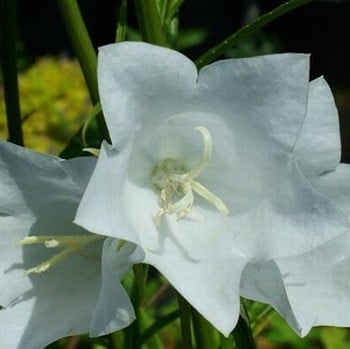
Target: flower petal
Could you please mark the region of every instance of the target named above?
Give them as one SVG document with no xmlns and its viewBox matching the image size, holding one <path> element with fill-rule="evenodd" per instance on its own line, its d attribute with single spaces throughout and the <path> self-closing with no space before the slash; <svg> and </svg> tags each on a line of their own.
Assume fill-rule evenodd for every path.
<svg viewBox="0 0 350 349">
<path fill-rule="evenodd" d="M 295 163 L 292 159 L 285 167 L 285 172 L 280 171 L 280 178 L 276 178 L 275 184 L 271 183 L 271 189 L 266 197 L 257 204 L 255 209 L 237 219 L 237 226 L 241 228 L 243 246 L 252 246 L 251 255 L 256 258 L 267 259 L 298 254 L 312 249 L 332 238 L 343 233 L 349 229 L 349 221 L 342 211 L 330 200 L 319 194 L 303 177 Z"/>
<path fill-rule="evenodd" d="M 338 114 L 332 93 L 327 83 L 322 76 L 310 83 L 307 113 L 304 124 L 302 128 L 297 142 L 294 149 L 294 155 L 302 172 L 306 177 L 310 178 L 335 169 L 338 165 L 340 161 L 340 140 Z"/>
<path fill-rule="evenodd" d="M 299 256 L 283 258 L 275 260 L 282 274 L 285 287 L 292 309 L 300 325 L 301 329 L 300 333 L 302 336 L 306 335 L 313 326 L 325 325 L 336 326 L 350 326 L 350 304 L 349 300 L 350 288 L 350 283 L 348 277 L 350 270 L 350 233 L 348 232 L 328 242 L 322 246 L 308 253 Z"/>
<path fill-rule="evenodd" d="M 79 157 L 66 160 L 60 160 L 60 164 L 64 170 L 66 170 L 67 174 L 75 183 L 77 185 L 84 191 L 89 181 L 97 162 L 97 159 L 93 157 Z"/>
<path fill-rule="evenodd" d="M 123 205 L 123 188 L 127 170 L 127 166 L 130 155 L 130 147 L 124 147 L 121 151 L 117 151 L 111 147 L 108 143 L 104 142 L 101 147 L 100 153 L 97 165 L 79 205 L 74 222 L 81 225 L 88 230 L 97 233 L 102 233 L 107 236 L 115 237 L 137 243 L 139 240 L 138 236 L 125 218 L 125 208 Z"/>
<path fill-rule="evenodd" d="M 154 266 L 165 275 L 171 284 L 178 290 L 189 303 L 221 332 L 227 337 L 236 325 L 240 309 L 239 300 L 239 281 L 242 270 L 247 263 L 247 259 L 237 250 L 232 246 L 224 245 L 222 240 L 211 239 L 205 242 L 212 244 L 209 250 L 207 244 L 198 239 L 195 257 L 177 240 L 176 236 L 165 236 L 159 238 L 164 239 L 162 250 L 154 251 L 146 250 L 146 262 Z M 225 251 L 225 253 L 218 253 L 218 251 Z"/>
<path fill-rule="evenodd" d="M 198 82 L 201 94 L 199 106 L 207 111 L 220 115 L 226 119 L 233 131 L 238 127 L 244 127 L 245 133 L 241 136 L 248 138 L 252 142 L 258 142 L 262 137 L 265 142 L 271 141 L 285 151 L 289 152 L 295 144 L 305 117 L 307 100 L 309 76 L 309 56 L 302 54 L 277 54 L 257 57 L 219 61 L 203 68 L 199 74 Z"/>
<path fill-rule="evenodd" d="M 350 270 L 350 233 L 348 232 L 307 253 L 298 256 L 279 258 L 274 261 L 269 261 L 250 264 L 244 269 L 241 284 L 241 294 L 247 298 L 267 303 L 274 307 L 286 320 L 296 333 L 302 336 L 306 336 L 312 327 L 321 325 L 336 326 L 350 326 L 350 307 L 349 302 L 350 284 L 346 276 Z"/>
<path fill-rule="evenodd" d="M 118 245 L 120 241 L 115 239 L 107 238 L 104 243 L 102 259 L 102 285 L 96 306 L 94 315 L 91 322 L 91 327 L 89 332 L 91 336 L 101 336 L 123 328 L 129 325 L 135 318 L 134 310 L 128 295 L 120 282 L 126 273 L 134 264 L 141 261 L 144 257 L 143 252 L 133 244 L 127 243 L 119 250 Z"/>
<path fill-rule="evenodd" d="M 348 219 L 350 219 L 350 164 L 340 164 L 335 171 L 327 173 L 324 175 L 313 179 L 312 183 L 317 190 L 331 200 L 347 215 Z"/>
<path fill-rule="evenodd" d="M 169 116 L 175 112 L 182 111 L 183 105 L 178 100 L 187 99 L 188 86 L 194 86 L 197 78 L 197 71 L 195 65 L 188 59 L 180 53 L 164 48 L 144 43 L 125 42 L 117 45 L 108 45 L 100 48 L 98 60 L 98 71 L 99 89 L 102 106 L 112 140 L 114 145 L 121 145 L 133 133 L 140 123 L 140 120 L 147 120 L 148 125 L 154 125 L 159 118 Z"/>
<path fill-rule="evenodd" d="M 0 312 L 0 321 L 2 332 L 0 339 L 0 345 L 4 348 L 33 349 L 43 348 L 55 340 L 67 336 L 88 332 L 91 318 L 94 308 L 94 303 L 97 299 L 100 281 L 100 267 L 98 258 L 90 258 L 72 257 L 49 270 L 42 275 L 35 275 L 28 277 L 24 275 L 23 265 L 32 266 L 35 259 L 24 256 L 23 263 L 8 263 L 13 260 L 22 261 L 13 254 L 9 262 L 2 262 L 1 267 L 8 265 L 6 271 L 6 281 L 10 280 L 10 284 L 4 284 L 5 280 L 1 276 L 1 284 L 6 285 L 7 293 L 6 300 L 2 296 L 1 303 L 5 307 Z"/>
<path fill-rule="evenodd" d="M 96 242 L 92 252 L 99 258 L 91 258 L 76 254 L 64 260 L 41 275 L 34 274 L 26 275 L 24 271 L 52 257 L 51 249 L 39 246 L 19 246 L 15 243 L 29 235 L 49 235 L 86 234 L 87 232 L 71 223 L 78 203 L 83 191 L 67 174 L 60 159 L 36 153 L 8 143 L 0 142 L 0 213 L 1 246 L 0 263 L 0 284 L 3 285 L 0 295 L 0 304 L 3 308 L 0 312 L 0 325 L 2 329 L 0 340 L 0 347 L 7 348 L 34 349 L 43 348 L 49 343 L 61 337 L 88 331 L 91 317 L 98 294 L 100 279 L 100 262 L 101 244 Z"/>
<path fill-rule="evenodd" d="M 278 311 L 295 331 L 300 334 L 300 326 L 294 314 L 288 299 L 280 270 L 274 261 L 270 260 L 271 261 L 265 261 L 254 263 L 249 263 L 243 271 L 240 287 L 242 296 L 249 299 L 269 304 L 271 306 Z"/>
</svg>

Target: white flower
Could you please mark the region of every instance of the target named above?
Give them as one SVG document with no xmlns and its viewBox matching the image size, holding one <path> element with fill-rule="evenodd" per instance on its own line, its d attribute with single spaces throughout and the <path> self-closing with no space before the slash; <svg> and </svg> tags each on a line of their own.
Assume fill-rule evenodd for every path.
<svg viewBox="0 0 350 349">
<path fill-rule="evenodd" d="M 129 325 L 134 318 L 134 312 L 128 296 L 120 283 L 120 279 L 133 263 L 134 253 L 132 244 L 126 244 L 118 253 L 118 240 L 94 235 L 72 223 L 78 203 L 95 164 L 92 158 L 79 158 L 65 161 L 55 157 L 39 154 L 5 142 L 0 142 L 0 228 L 1 232 L 0 249 L 0 329 L 0 348 L 39 349 L 61 337 L 88 332 L 93 336 L 102 335 Z"/>
<path fill-rule="evenodd" d="M 79 206 L 75 221 L 88 230 L 133 242 L 143 247 L 146 252 L 145 261 L 157 267 L 194 307 L 225 335 L 234 328 L 239 312 L 239 300 L 241 273 L 253 263 L 305 253 L 350 229 L 348 218 L 334 203 L 316 190 L 308 178 L 336 168 L 339 161 L 339 140 L 333 100 L 323 100 L 324 94 L 316 87 L 326 85 L 322 79 L 309 84 L 309 59 L 307 55 L 297 54 L 271 55 L 253 58 L 221 61 L 208 66 L 198 72 L 193 63 L 178 52 L 142 43 L 124 43 L 102 47 L 99 54 L 98 72 L 101 101 L 113 144 L 103 143 L 96 167 Z M 323 124 L 326 129 L 310 129 L 304 143 L 299 140 L 302 127 L 309 117 L 333 111 L 331 122 Z M 328 133 L 328 142 L 320 143 L 319 134 Z"/>
</svg>

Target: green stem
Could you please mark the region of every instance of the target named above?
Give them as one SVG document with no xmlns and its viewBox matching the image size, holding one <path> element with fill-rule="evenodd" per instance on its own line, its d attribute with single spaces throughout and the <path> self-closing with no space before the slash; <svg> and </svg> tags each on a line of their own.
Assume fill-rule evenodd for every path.
<svg viewBox="0 0 350 349">
<path fill-rule="evenodd" d="M 236 349 L 236 347 L 233 339 L 231 334 L 228 338 L 227 336 L 221 335 L 221 342 L 220 349 Z"/>
<path fill-rule="evenodd" d="M 97 85 L 97 60 L 96 53 L 91 41 L 80 11 L 77 0 L 58 0 L 58 4 L 60 9 L 61 15 L 74 50 L 78 58 L 85 78 L 92 102 L 95 106 L 99 101 L 99 97 Z"/>
<path fill-rule="evenodd" d="M 137 264 L 133 266 L 134 278 L 133 286 L 131 292 L 131 296 L 132 302 L 134 306 L 136 318 L 134 322 L 124 331 L 125 335 L 125 344 L 127 349 L 141 349 L 142 345 L 141 340 L 141 308 L 144 296 L 145 280 L 144 266 L 140 264 Z"/>
<path fill-rule="evenodd" d="M 155 322 L 155 323 L 151 325 L 145 330 L 140 339 L 141 343 L 145 343 L 150 338 L 153 336 L 163 328 L 175 320 L 179 317 L 179 312 L 178 310 L 174 310 L 174 311 L 166 315 L 160 319 Z"/>
<path fill-rule="evenodd" d="M 139 305 L 143 305 L 142 304 L 144 300 L 144 296 L 146 280 L 146 276 L 145 269 L 147 267 L 141 264 L 135 264 L 133 268 L 133 270 L 135 278 L 135 284 L 137 293 L 137 297 Z"/>
<path fill-rule="evenodd" d="M 166 37 L 163 31 L 161 20 L 161 16 L 157 7 L 157 0 L 134 0 L 134 4 L 143 41 L 144 41 L 158 45 L 169 47 Z"/>
<path fill-rule="evenodd" d="M 148 337 L 147 340 L 142 340 L 145 338 L 143 334 L 139 339 L 140 343 L 144 344 L 148 342 L 150 348 L 155 349 L 164 349 L 164 346 L 161 341 L 158 331 L 154 333 L 153 334 L 153 335 Z M 146 311 L 142 308 L 140 308 L 140 310 L 139 314 L 141 323 L 143 328 L 148 327 L 150 326 L 151 320 Z"/>
<path fill-rule="evenodd" d="M 216 336 L 217 333 L 212 325 L 205 319 L 194 309 L 192 307 L 192 314 L 193 324 L 195 335 L 197 346 L 197 348 L 204 349 L 214 349 L 218 347 L 218 342 Z"/>
<path fill-rule="evenodd" d="M 178 293 L 178 302 L 179 308 L 180 322 L 182 338 L 182 346 L 180 346 L 184 349 L 192 349 L 192 339 L 191 318 L 191 307 L 189 303 Z"/>
<path fill-rule="evenodd" d="M 237 348 L 240 349 L 256 349 L 256 347 L 253 335 L 251 329 L 247 323 L 243 318 L 244 317 L 240 316 L 237 324 L 234 330 L 233 331 L 233 336 L 235 340 Z"/>
<path fill-rule="evenodd" d="M 74 50 L 77 56 L 82 69 L 92 102 L 95 106 L 99 102 L 99 98 L 97 78 L 97 59 L 95 50 L 91 41 L 80 11 L 77 0 L 57 0 L 65 27 Z M 101 135 L 110 142 L 108 130 L 104 119 L 100 113 L 98 120 L 98 124 Z"/>
<path fill-rule="evenodd" d="M 0 20 L 1 26 L 1 36 L 0 41 L 2 45 L 0 49 L 1 53 L 2 70 L 6 109 L 8 133 L 9 133 L 9 141 L 19 145 L 24 145 L 21 123 L 20 105 L 18 83 L 17 68 L 16 45 L 16 18 L 17 0 L 1 0 L 1 5 L 0 10 L 1 16 Z"/>
<path fill-rule="evenodd" d="M 108 335 L 109 345 L 110 349 L 119 349 L 124 348 L 124 332 L 122 331 L 117 331 Z"/>
<path fill-rule="evenodd" d="M 127 20 L 127 16 L 128 0 L 122 0 L 119 8 L 118 21 L 116 33 L 116 42 L 121 42 L 125 41 L 126 33 L 126 28 L 127 28 L 126 24 Z"/>
<path fill-rule="evenodd" d="M 271 306 L 267 305 L 266 306 L 261 313 L 258 314 L 251 323 L 251 327 L 253 332 L 254 337 L 255 336 L 259 334 L 266 324 L 266 323 L 274 313 L 274 309 Z"/>
<path fill-rule="evenodd" d="M 124 330 L 125 340 L 125 348 L 128 349 L 141 349 L 142 345 L 140 340 L 141 336 L 140 321 L 140 312 L 139 305 L 135 303 L 134 299 L 132 296 L 133 303 L 135 308 L 136 318 L 132 324 Z"/>
<path fill-rule="evenodd" d="M 250 23 L 244 26 L 239 30 L 225 39 L 217 45 L 201 56 L 195 62 L 198 68 L 202 67 L 213 61 L 225 52 L 229 48 L 241 40 L 247 37 L 263 27 L 275 19 L 295 9 L 312 1 L 313 0 L 290 0 L 271 11 L 259 17 Z"/>
</svg>

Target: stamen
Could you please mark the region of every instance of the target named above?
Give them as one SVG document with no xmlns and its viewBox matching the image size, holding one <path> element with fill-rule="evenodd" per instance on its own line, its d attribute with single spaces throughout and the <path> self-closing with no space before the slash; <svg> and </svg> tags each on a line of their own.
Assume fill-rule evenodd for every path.
<svg viewBox="0 0 350 349">
<path fill-rule="evenodd" d="M 57 264 L 61 261 L 75 253 L 83 249 L 86 245 L 104 238 L 103 236 L 95 235 L 69 235 L 63 236 L 59 235 L 43 236 L 29 236 L 17 242 L 17 245 L 22 246 L 43 244 L 46 248 L 50 248 L 63 247 L 63 250 L 55 254 L 47 260 L 27 270 L 25 274 L 40 273 L 45 272 L 51 267 Z"/>
<path fill-rule="evenodd" d="M 67 248 L 60 252 L 56 254 L 51 258 L 41 263 L 34 267 L 27 270 L 26 272 L 27 276 L 28 274 L 37 273 L 41 273 L 46 271 L 51 267 L 57 264 L 64 259 L 71 255 L 79 249 L 78 247 L 76 248 L 70 247 L 72 248 Z"/>
<path fill-rule="evenodd" d="M 41 244 L 45 244 L 45 247 L 49 248 L 63 246 L 81 245 L 85 245 L 89 243 L 100 239 L 101 237 L 97 235 L 43 235 L 39 236 L 29 236 L 24 238 L 17 242 L 17 245 L 22 246 L 26 245 Z"/>
<path fill-rule="evenodd" d="M 190 182 L 193 190 L 207 200 L 213 203 L 221 214 L 225 216 L 229 215 L 230 212 L 226 204 L 217 196 L 211 192 L 201 184 L 198 182 L 191 179 L 190 178 Z"/>
<path fill-rule="evenodd" d="M 193 204 L 194 200 L 193 192 L 190 184 L 188 183 L 184 183 L 183 186 L 183 191 L 185 195 L 179 200 L 173 204 L 168 206 L 166 210 L 166 213 L 170 214 L 175 213 L 179 214 L 179 218 L 181 218 L 185 216 L 189 213 Z"/>
<path fill-rule="evenodd" d="M 217 196 L 200 183 L 194 179 L 201 174 L 211 160 L 212 152 L 212 138 L 208 129 L 203 126 L 194 127 L 194 130 L 200 132 L 203 140 L 203 151 L 196 167 L 187 173 L 179 160 L 171 159 L 166 159 L 160 162 L 155 170 L 152 179 L 152 183 L 160 190 L 161 207 L 155 217 L 155 224 L 159 224 L 164 214 L 177 214 L 178 219 L 186 217 L 191 211 L 194 201 L 194 192 L 213 204 L 222 215 L 227 216 L 230 212 L 226 204 Z M 180 194 L 184 194 L 181 198 L 171 205 L 170 202 L 173 198 Z"/>
</svg>

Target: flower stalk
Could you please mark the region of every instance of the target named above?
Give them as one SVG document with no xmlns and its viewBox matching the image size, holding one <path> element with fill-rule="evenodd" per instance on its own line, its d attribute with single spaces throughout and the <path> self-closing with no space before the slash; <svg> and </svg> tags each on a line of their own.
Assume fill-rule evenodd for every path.
<svg viewBox="0 0 350 349">
<path fill-rule="evenodd" d="M 78 5 L 77 0 L 58 0 L 58 3 L 63 21 L 65 26 L 71 43 L 78 58 L 89 92 L 92 103 L 95 105 L 99 102 L 99 97 L 97 79 L 97 58 L 96 53 L 90 38 Z M 101 136 L 105 139 L 109 141 L 110 139 L 106 124 L 101 113 L 97 117 L 98 125 Z"/>
<path fill-rule="evenodd" d="M 160 14 L 155 0 L 135 0 L 134 3 L 138 20 L 139 25 L 141 32 L 143 40 L 147 42 L 167 47 L 169 45 L 163 31 Z"/>
<path fill-rule="evenodd" d="M 199 349 L 208 349 L 217 348 L 218 345 L 216 336 L 217 332 L 213 326 L 201 315 L 194 309 L 192 307 L 192 316 L 193 324 L 195 335 L 197 347 Z"/>
<path fill-rule="evenodd" d="M 226 50 L 242 40 L 253 34 L 266 25 L 274 20 L 291 11 L 295 9 L 312 1 L 313 0 L 291 0 L 284 3 L 273 10 L 268 12 L 242 27 L 236 32 L 232 34 L 198 58 L 195 62 L 198 68 L 201 68 L 206 65 L 212 62 L 217 58 L 221 56 Z"/>
<path fill-rule="evenodd" d="M 177 295 L 178 301 L 179 310 L 180 318 L 180 323 L 182 339 L 182 347 L 185 349 L 192 349 L 192 339 L 191 318 L 191 307 L 189 303 L 178 293 Z"/>
<path fill-rule="evenodd" d="M 237 324 L 234 330 L 233 331 L 233 337 L 234 337 L 237 348 L 238 349 L 256 349 L 256 347 L 252 332 L 249 326 L 242 316 L 239 316 L 239 319 Z"/>
<path fill-rule="evenodd" d="M 20 145 L 24 145 L 21 123 L 21 119 L 19 93 L 17 71 L 16 42 L 16 18 L 17 0 L 1 0 L 0 14 L 1 12 L 0 21 L 1 26 L 0 35 L 1 48 L 0 49 L 1 55 L 3 82 L 6 108 L 7 124 L 10 142 Z"/>
</svg>

